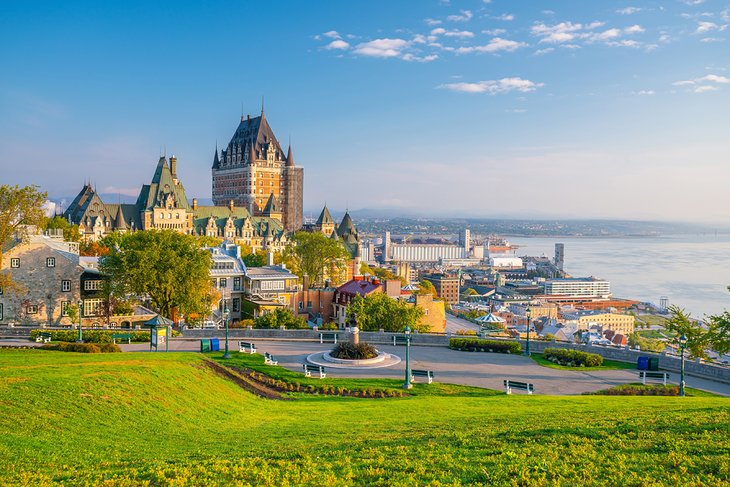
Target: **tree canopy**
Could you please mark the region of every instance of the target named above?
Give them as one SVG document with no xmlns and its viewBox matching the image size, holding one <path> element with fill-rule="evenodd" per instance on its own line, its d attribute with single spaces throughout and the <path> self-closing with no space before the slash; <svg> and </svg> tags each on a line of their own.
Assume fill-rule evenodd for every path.
<svg viewBox="0 0 730 487">
<path fill-rule="evenodd" d="M 78 225 L 74 225 L 61 216 L 57 215 L 47 221 L 45 227 L 46 230 L 59 229 L 63 231 L 63 236 L 64 240 L 72 242 L 78 242 L 81 240 L 81 236 Z"/>
<path fill-rule="evenodd" d="M 336 284 L 342 282 L 346 274 L 346 268 L 350 255 L 340 240 L 331 239 L 318 232 L 308 232 L 300 231 L 295 234 L 284 252 L 283 260 L 292 271 L 299 276 L 308 275 L 312 284 L 319 286 L 324 284 L 325 279 L 329 278 Z"/>
<path fill-rule="evenodd" d="M 434 298 L 438 298 L 438 294 L 433 284 L 427 280 L 423 279 L 419 281 L 418 287 L 420 288 L 416 292 L 416 294 L 423 295 L 432 294 Z"/>
<path fill-rule="evenodd" d="M 709 331 L 709 339 L 711 343 L 711 348 L 715 351 L 721 354 L 730 354 L 730 312 L 724 310 L 721 314 L 708 316 L 708 320 L 710 324 Z M 730 292 L 730 287 L 727 288 Z"/>
<path fill-rule="evenodd" d="M 289 329 L 304 329 L 308 327 L 306 322 L 303 318 L 295 316 L 290 309 L 281 308 L 265 314 L 255 320 L 254 328 L 265 329 L 275 329 L 283 326 Z"/>
<path fill-rule="evenodd" d="M 364 297 L 356 296 L 347 308 L 347 314 L 351 319 L 354 315 L 358 327 L 364 331 L 377 331 L 381 329 L 391 332 L 403 332 L 406 326 L 415 331 L 426 332 L 430 330 L 430 326 L 419 323 L 424 315 L 423 309 L 400 300 L 393 299 L 382 293 L 373 293 Z"/>
<path fill-rule="evenodd" d="M 702 358 L 706 357 L 706 349 L 709 344 L 710 334 L 704 329 L 699 322 L 692 320 L 689 314 L 682 309 L 676 306 L 670 306 L 668 309 L 670 316 L 664 325 L 665 330 L 672 334 L 671 342 L 679 348 L 680 342 L 680 338 L 683 334 L 686 338 L 686 347 L 692 357 L 698 358 Z"/>
<path fill-rule="evenodd" d="M 170 318 L 174 307 L 186 315 L 194 313 L 208 313 L 213 289 L 209 275 L 212 260 L 210 253 L 201 247 L 196 237 L 182 234 L 171 230 L 149 230 L 119 235 L 114 238 L 115 242 L 109 248 L 109 254 L 100 260 L 100 271 L 109 277 L 110 291 L 111 295 L 123 301 L 131 297 L 148 298 L 160 314 Z"/>
</svg>

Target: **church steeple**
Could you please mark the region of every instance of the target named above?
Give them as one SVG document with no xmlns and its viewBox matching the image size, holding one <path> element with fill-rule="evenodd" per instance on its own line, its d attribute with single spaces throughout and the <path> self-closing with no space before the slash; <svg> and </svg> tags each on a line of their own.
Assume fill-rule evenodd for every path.
<svg viewBox="0 0 730 487">
<path fill-rule="evenodd" d="M 293 159 L 293 155 L 291 145 L 290 143 L 289 145 L 286 158 L 286 165 L 287 167 L 291 167 L 295 166 Z"/>
</svg>

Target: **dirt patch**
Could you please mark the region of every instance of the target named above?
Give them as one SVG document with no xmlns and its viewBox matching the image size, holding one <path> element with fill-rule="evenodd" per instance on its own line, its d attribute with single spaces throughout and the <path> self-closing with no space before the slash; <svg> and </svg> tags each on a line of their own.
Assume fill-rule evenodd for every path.
<svg viewBox="0 0 730 487">
<path fill-rule="evenodd" d="M 284 398 L 278 391 L 250 379 L 243 375 L 234 372 L 230 369 L 219 364 L 211 360 L 206 359 L 201 363 L 219 376 L 225 379 L 233 382 L 240 387 L 260 397 L 278 400 L 291 400 L 288 398 Z"/>
</svg>

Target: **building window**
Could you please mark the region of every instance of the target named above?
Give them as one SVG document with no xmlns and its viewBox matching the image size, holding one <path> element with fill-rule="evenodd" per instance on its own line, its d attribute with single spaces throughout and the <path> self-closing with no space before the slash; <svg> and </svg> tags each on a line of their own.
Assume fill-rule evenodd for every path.
<svg viewBox="0 0 730 487">
<path fill-rule="evenodd" d="M 101 314 L 102 306 L 102 299 L 87 299 L 83 301 L 83 316 L 96 316 Z"/>
<path fill-rule="evenodd" d="M 61 316 L 68 316 L 68 312 L 69 304 L 71 304 L 67 301 L 62 301 L 61 304 Z"/>
<path fill-rule="evenodd" d="M 70 292 L 71 290 L 71 281 L 69 280 L 62 280 L 62 292 Z"/>
<path fill-rule="evenodd" d="M 239 290 L 241 289 L 241 278 L 239 277 L 234 277 L 233 280 L 233 284 L 234 290 L 238 291 Z"/>
<path fill-rule="evenodd" d="M 233 298 L 232 303 L 232 311 L 235 312 L 240 312 L 240 298 Z"/>
<path fill-rule="evenodd" d="M 10 267 L 13 268 L 19 268 L 20 266 L 20 258 L 11 258 L 10 261 Z"/>
<path fill-rule="evenodd" d="M 49 257 L 46 259 L 46 263 L 47 267 L 55 267 L 55 258 L 53 257 Z"/>
<path fill-rule="evenodd" d="M 222 288 L 226 288 L 227 286 L 227 279 L 225 278 L 221 278 L 219 282 L 219 287 Z"/>
<path fill-rule="evenodd" d="M 101 285 L 101 280 L 88 280 L 84 282 L 84 290 L 87 291 L 95 291 L 100 289 Z"/>
<path fill-rule="evenodd" d="M 303 301 L 299 301 L 298 307 L 300 308 L 298 309 L 303 309 L 304 305 Z"/>
<path fill-rule="evenodd" d="M 38 306 L 36 305 L 27 305 L 26 310 L 27 314 L 37 314 L 38 312 Z"/>
<path fill-rule="evenodd" d="M 4 317 L 3 312 L 3 305 L 4 304 L 0 303 L 0 321 L 2 321 Z"/>
</svg>

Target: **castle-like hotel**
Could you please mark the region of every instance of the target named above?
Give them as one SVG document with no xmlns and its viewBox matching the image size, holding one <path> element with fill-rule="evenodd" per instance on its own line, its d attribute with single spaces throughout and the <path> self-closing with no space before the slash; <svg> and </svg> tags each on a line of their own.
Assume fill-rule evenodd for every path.
<svg viewBox="0 0 730 487">
<path fill-rule="evenodd" d="M 287 243 L 287 234 L 302 228 L 303 200 L 303 168 L 295 166 L 291 146 L 285 155 L 262 110 L 259 117 L 243 117 L 226 149 L 215 152 L 212 169 L 212 193 L 214 206 L 198 205 L 197 199 L 188 200 L 182 183 L 177 177 L 177 157 L 160 157 L 150 184 L 143 185 L 135 204 L 114 204 L 104 202 L 90 184 L 85 185 L 63 214 L 70 223 L 78 225 L 83 238 L 96 240 L 115 231 L 128 231 L 154 229 L 171 229 L 183 233 L 221 238 L 248 245 L 255 250 L 263 249 L 280 252 Z"/>
</svg>

